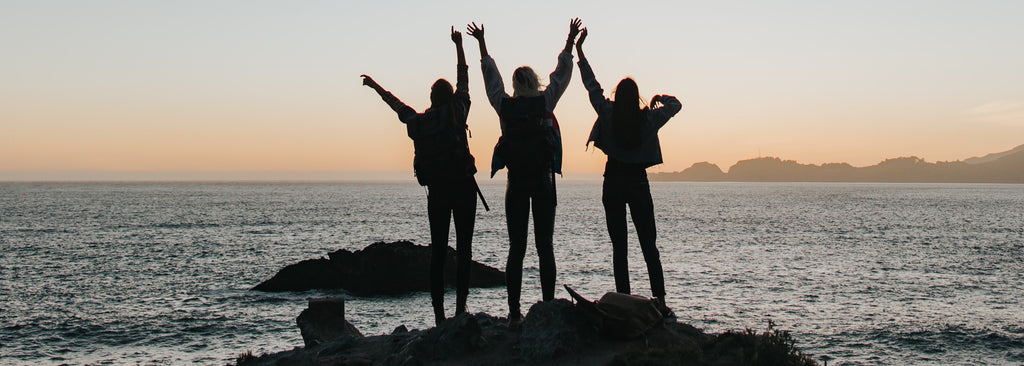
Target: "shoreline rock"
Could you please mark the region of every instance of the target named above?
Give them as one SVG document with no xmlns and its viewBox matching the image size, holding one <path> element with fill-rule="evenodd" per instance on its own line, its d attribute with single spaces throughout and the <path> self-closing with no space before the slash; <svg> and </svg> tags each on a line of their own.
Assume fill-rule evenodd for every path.
<svg viewBox="0 0 1024 366">
<path fill-rule="evenodd" d="M 507 319 L 492 316 L 485 313 L 461 314 L 442 323 L 436 327 L 423 330 L 408 330 L 402 325 L 389 335 L 362 337 L 355 335 L 341 336 L 322 343 L 287 351 L 240 359 L 238 365 L 535 365 L 814 365 L 815 361 L 797 350 L 788 332 L 770 329 L 759 334 L 751 330 L 710 335 L 690 325 L 667 319 L 638 338 L 626 340 L 603 337 L 572 302 L 564 298 L 533 304 L 519 329 L 508 328 Z"/>
<path fill-rule="evenodd" d="M 371 244 L 364 249 L 353 252 L 343 249 L 329 253 L 327 258 L 310 259 L 286 266 L 269 279 L 255 286 L 252 290 L 268 292 L 303 291 L 314 289 L 344 289 L 354 294 L 367 295 L 394 295 L 417 291 L 429 291 L 430 248 L 407 241 L 385 242 L 381 241 Z M 504 271 L 473 261 L 470 267 L 470 287 L 494 287 L 506 285 Z M 445 284 L 454 284 L 456 265 L 455 250 L 449 246 L 446 251 L 445 272 Z"/>
<path fill-rule="evenodd" d="M 344 297 L 332 297 L 331 298 L 309 299 L 307 310 L 303 310 L 296 319 L 305 347 L 313 347 L 336 339 L 349 337 L 360 338 L 364 337 L 361 332 L 344 318 Z"/>
</svg>

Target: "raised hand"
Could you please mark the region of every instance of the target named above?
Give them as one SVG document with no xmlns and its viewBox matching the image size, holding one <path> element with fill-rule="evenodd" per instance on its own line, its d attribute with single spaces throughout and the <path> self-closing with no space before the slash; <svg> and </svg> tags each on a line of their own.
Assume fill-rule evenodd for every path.
<svg viewBox="0 0 1024 366">
<path fill-rule="evenodd" d="M 478 40 L 479 47 L 481 58 L 487 57 L 488 55 L 486 44 L 484 37 L 484 26 L 482 23 L 478 26 L 475 22 L 471 22 L 473 23 L 467 25 L 467 33 Z"/>
<path fill-rule="evenodd" d="M 579 18 L 575 18 L 570 21 L 569 34 L 569 39 L 573 39 L 574 40 L 576 36 L 580 33 L 582 22 Z"/>
<path fill-rule="evenodd" d="M 369 76 L 365 74 L 361 74 L 363 75 L 359 75 L 363 78 L 362 80 L 362 84 L 366 86 L 368 86 L 374 89 L 376 89 L 380 88 L 379 84 L 378 84 Z"/>
<path fill-rule="evenodd" d="M 452 25 L 451 30 L 451 40 L 456 44 L 457 57 L 458 65 L 466 65 L 465 55 L 463 45 L 462 34 L 460 31 L 456 31 Z M 459 72 L 459 80 L 460 84 L 463 80 L 463 76 L 461 72 Z M 465 81 L 468 82 L 468 76 L 464 76 L 466 77 Z"/>
<path fill-rule="evenodd" d="M 462 45 L 462 33 L 459 31 L 454 30 L 454 26 L 452 26 L 451 29 L 451 38 L 454 43 L 458 45 Z"/>
<path fill-rule="evenodd" d="M 473 22 L 467 26 L 467 34 L 473 37 L 482 42 L 484 39 L 484 27 L 483 23 L 478 26 Z"/>
<path fill-rule="evenodd" d="M 582 28 L 580 32 L 580 34 L 579 38 L 576 42 L 576 44 L 577 48 L 581 48 L 588 34 L 588 32 L 587 28 Z"/>
<path fill-rule="evenodd" d="M 663 95 L 656 95 L 652 97 L 650 102 L 649 105 L 650 108 L 655 108 L 660 104 L 662 103 Z"/>
</svg>

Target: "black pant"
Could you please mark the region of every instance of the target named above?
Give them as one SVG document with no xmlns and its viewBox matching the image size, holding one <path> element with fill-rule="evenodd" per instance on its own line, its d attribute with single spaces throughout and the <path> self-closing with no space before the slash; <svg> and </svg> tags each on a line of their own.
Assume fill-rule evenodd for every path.
<svg viewBox="0 0 1024 366">
<path fill-rule="evenodd" d="M 656 246 L 656 227 L 654 217 L 654 207 L 646 172 L 643 166 L 637 165 L 618 163 L 610 159 L 606 167 L 602 199 L 605 210 L 608 231 L 612 242 L 614 274 L 617 292 L 630 294 L 627 246 L 626 204 L 629 206 L 631 216 L 637 233 L 644 258 L 647 264 L 653 296 L 664 299 L 665 293 L 663 271 L 658 250 Z"/>
<path fill-rule="evenodd" d="M 452 183 L 428 185 L 428 213 L 431 236 L 431 245 L 430 283 L 432 303 L 435 315 L 435 320 L 439 323 L 445 319 L 444 310 L 444 268 L 449 236 L 450 218 L 454 216 L 456 235 L 456 315 L 465 312 L 469 285 L 469 272 L 471 263 L 473 230 L 474 230 L 476 207 L 476 184 L 472 176 Z"/>
<path fill-rule="evenodd" d="M 553 300 L 556 272 L 553 248 L 553 238 L 556 198 L 554 178 L 549 168 L 539 172 L 519 172 L 509 169 L 505 201 L 506 224 L 509 234 L 510 244 L 506 267 L 506 279 L 510 314 L 517 316 L 520 312 L 520 297 L 522 281 L 523 260 L 525 255 L 531 200 L 534 219 L 534 230 L 539 261 L 543 300 Z"/>
</svg>

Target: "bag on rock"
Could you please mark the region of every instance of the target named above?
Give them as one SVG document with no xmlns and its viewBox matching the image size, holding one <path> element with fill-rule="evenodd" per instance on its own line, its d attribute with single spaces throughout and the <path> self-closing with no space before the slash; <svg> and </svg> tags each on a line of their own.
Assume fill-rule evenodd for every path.
<svg viewBox="0 0 1024 366">
<path fill-rule="evenodd" d="M 588 320 L 592 322 L 603 335 L 610 338 L 625 339 L 637 338 L 662 322 L 663 316 L 656 303 L 657 300 L 634 295 L 611 292 L 606 293 L 599 301 L 592 302 L 584 298 L 566 285 L 566 289 L 577 302 L 577 306 Z"/>
</svg>

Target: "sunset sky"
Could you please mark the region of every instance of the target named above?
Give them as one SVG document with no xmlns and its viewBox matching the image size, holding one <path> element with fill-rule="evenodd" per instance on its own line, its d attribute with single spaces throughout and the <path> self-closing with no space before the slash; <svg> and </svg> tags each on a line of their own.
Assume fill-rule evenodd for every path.
<svg viewBox="0 0 1024 366">
<path fill-rule="evenodd" d="M 645 98 L 664 93 L 680 97 L 685 108 L 660 131 L 666 163 L 649 171 L 677 171 L 704 160 L 726 169 L 739 160 L 769 155 L 806 163 L 848 162 L 856 166 L 873 165 L 887 158 L 915 155 L 930 161 L 960 160 L 1024 145 L 1024 1 L 774 1 L 770 2 L 624 1 L 301 1 L 4 1 L 0 9 L 0 180 L 103 179 L 412 179 L 412 144 L 397 117 L 372 90 L 361 85 L 359 75 L 366 73 L 419 112 L 427 107 L 429 87 L 437 78 L 455 79 L 455 51 L 448 34 L 451 24 L 462 30 L 471 21 L 485 24 L 489 50 L 507 82 L 515 66 L 530 65 L 547 79 L 565 39 L 570 18 L 580 17 L 590 32 L 585 48 L 599 80 L 609 92 L 623 76 L 633 76 Z M 595 117 L 574 64 L 573 79 L 555 111 L 563 130 L 566 179 L 597 176 L 603 167 L 604 154 L 583 146 Z M 464 37 L 470 68 L 472 150 L 483 180 L 499 133 L 497 115 L 485 99 L 476 40 Z"/>
</svg>

